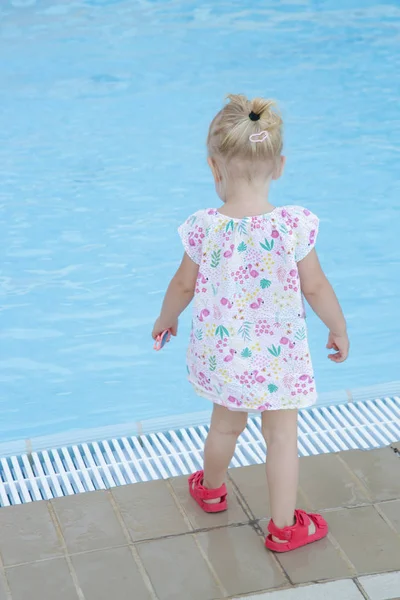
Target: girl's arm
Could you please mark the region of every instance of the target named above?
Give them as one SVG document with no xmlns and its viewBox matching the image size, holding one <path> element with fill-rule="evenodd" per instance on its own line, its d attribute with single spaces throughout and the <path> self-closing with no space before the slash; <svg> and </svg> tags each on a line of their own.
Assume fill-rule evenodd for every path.
<svg viewBox="0 0 400 600">
<path fill-rule="evenodd" d="M 190 303 L 194 295 L 199 266 L 185 253 L 178 269 L 170 283 L 164 298 L 160 315 L 154 325 L 152 336 L 154 339 L 165 330 L 170 329 L 173 335 L 177 336 L 178 318 L 180 315 Z"/>
<path fill-rule="evenodd" d="M 302 291 L 307 301 L 318 316 L 325 324 L 330 331 L 327 348 L 337 351 L 333 354 L 329 355 L 330 359 L 337 363 L 345 361 L 348 355 L 349 349 L 349 342 L 347 333 L 346 322 L 338 300 L 332 287 L 322 270 L 316 251 L 313 249 L 305 258 L 298 263 L 298 268 L 301 286 Z"/>
</svg>

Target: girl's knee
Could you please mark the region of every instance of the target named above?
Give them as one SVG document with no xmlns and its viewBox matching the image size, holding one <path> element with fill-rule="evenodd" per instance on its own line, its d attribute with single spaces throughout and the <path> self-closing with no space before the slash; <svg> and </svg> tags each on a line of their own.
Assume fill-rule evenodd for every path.
<svg viewBox="0 0 400 600">
<path fill-rule="evenodd" d="M 211 423 L 210 430 L 215 431 L 223 435 L 230 435 L 239 437 L 246 427 L 247 423 L 247 413 L 229 411 L 229 409 L 219 410 L 224 407 L 218 407 L 218 410 L 214 411 L 213 417 Z"/>
</svg>

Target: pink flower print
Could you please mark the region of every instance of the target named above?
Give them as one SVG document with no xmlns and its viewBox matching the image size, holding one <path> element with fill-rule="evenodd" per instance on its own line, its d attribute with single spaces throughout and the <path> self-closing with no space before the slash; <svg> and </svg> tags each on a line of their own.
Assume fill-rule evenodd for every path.
<svg viewBox="0 0 400 600">
<path fill-rule="evenodd" d="M 226 308 L 231 309 L 233 305 L 227 298 L 223 297 L 222 297 L 220 301 L 222 305 L 228 307 Z"/>
<path fill-rule="evenodd" d="M 231 362 L 233 360 L 234 356 L 236 353 L 236 351 L 232 349 L 230 349 L 228 355 L 224 357 L 224 362 Z"/>
<path fill-rule="evenodd" d="M 234 245 L 230 245 L 230 250 L 225 251 L 223 255 L 226 258 L 231 258 L 233 254 L 234 247 L 235 247 Z"/>
<path fill-rule="evenodd" d="M 309 210 L 308 209 L 304 209 L 304 211 L 303 211 L 306 216 L 309 216 L 311 214 Z"/>
<path fill-rule="evenodd" d="M 282 217 L 285 218 L 288 214 L 286 210 L 284 208 L 281 212 Z"/>
<path fill-rule="evenodd" d="M 248 267 L 250 274 L 253 278 L 257 278 L 259 274 L 257 270 L 256 272 L 255 268 L 254 270 L 251 264 L 249 264 Z"/>
<path fill-rule="evenodd" d="M 192 236 L 189 236 L 189 241 L 188 239 L 189 244 L 191 247 L 195 247 L 196 243 L 195 245 L 195 241 Z"/>
<path fill-rule="evenodd" d="M 261 298 L 257 298 L 257 301 L 250 304 L 250 308 L 255 309 L 259 309 L 264 302 Z"/>
<path fill-rule="evenodd" d="M 274 228 L 271 234 L 271 237 L 275 239 L 279 238 L 279 232 L 275 229 Z"/>
<path fill-rule="evenodd" d="M 255 329 L 256 336 L 260 337 L 261 336 L 265 334 L 266 335 L 271 334 L 269 335 L 274 335 L 274 333 L 272 329 L 271 330 L 271 325 L 267 324 L 267 320 L 261 320 L 261 319 L 256 322 Z"/>
<path fill-rule="evenodd" d="M 313 230 L 311 230 L 309 238 L 309 244 L 312 245 L 315 243 L 315 236 L 316 232 L 314 228 Z"/>
</svg>

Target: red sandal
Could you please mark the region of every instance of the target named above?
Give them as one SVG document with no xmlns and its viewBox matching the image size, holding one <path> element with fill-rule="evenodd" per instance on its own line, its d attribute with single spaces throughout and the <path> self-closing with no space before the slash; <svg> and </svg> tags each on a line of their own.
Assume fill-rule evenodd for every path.
<svg viewBox="0 0 400 600">
<path fill-rule="evenodd" d="M 227 510 L 227 489 L 224 483 L 219 489 L 208 489 L 203 486 L 204 475 L 204 471 L 198 471 L 189 477 L 189 490 L 190 494 L 193 498 L 204 511 L 208 513 L 215 513 Z M 220 503 L 213 503 L 211 504 L 204 501 L 206 500 L 214 500 L 219 499 Z"/>
<path fill-rule="evenodd" d="M 276 552 L 287 552 L 319 540 L 325 537 L 328 533 L 328 525 L 324 518 L 318 514 L 307 513 L 302 510 L 295 510 L 295 525 L 279 529 L 271 519 L 268 526 L 269 535 L 266 537 L 265 546 L 270 550 Z M 312 521 L 315 526 L 315 533 L 309 536 L 309 526 Z M 282 543 L 276 542 L 271 538 L 273 536 L 288 543 Z"/>
</svg>

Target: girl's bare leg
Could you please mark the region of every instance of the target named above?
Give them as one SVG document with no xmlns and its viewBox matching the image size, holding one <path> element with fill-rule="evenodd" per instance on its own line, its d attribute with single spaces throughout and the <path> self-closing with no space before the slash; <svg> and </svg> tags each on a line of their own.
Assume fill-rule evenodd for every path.
<svg viewBox="0 0 400 600">
<path fill-rule="evenodd" d="M 267 453 L 266 468 L 270 500 L 271 516 L 278 529 L 294 525 L 294 513 L 296 506 L 299 472 L 299 465 L 297 441 L 297 428 L 298 410 L 289 410 L 281 410 L 263 411 L 262 416 L 262 432 L 267 445 Z"/>
<path fill-rule="evenodd" d="M 272 520 L 278 528 L 282 528 L 294 525 L 294 512 L 296 507 L 299 473 L 299 463 L 297 441 L 297 431 L 298 411 L 293 409 L 287 410 L 265 411 L 262 414 L 262 427 L 263 435 L 267 445 L 267 453 L 266 468 Z M 309 534 L 312 535 L 315 531 L 315 525 L 311 522 L 309 526 Z M 274 537 L 274 541 L 285 543 Z"/>
<path fill-rule="evenodd" d="M 233 456 L 238 438 L 245 428 L 247 423 L 247 413 L 235 411 L 231 411 L 226 408 L 216 404 L 214 406 L 208 437 L 205 444 L 204 455 L 204 486 L 211 489 L 219 488 L 224 482 L 228 468 Z"/>
</svg>

